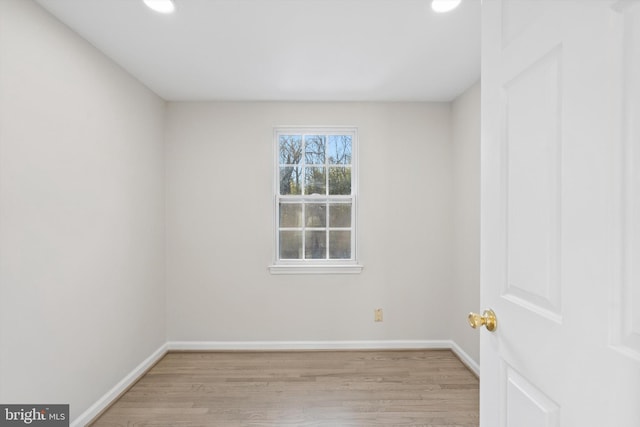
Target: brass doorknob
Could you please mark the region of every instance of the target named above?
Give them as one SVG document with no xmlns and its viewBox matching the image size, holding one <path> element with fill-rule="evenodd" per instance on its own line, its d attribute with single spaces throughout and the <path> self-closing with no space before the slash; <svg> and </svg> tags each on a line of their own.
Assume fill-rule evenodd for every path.
<svg viewBox="0 0 640 427">
<path fill-rule="evenodd" d="M 468 322 L 471 327 L 475 329 L 484 325 L 488 331 L 494 331 L 497 327 L 497 319 L 495 313 L 492 309 L 489 309 L 484 311 L 482 316 L 476 313 L 469 313 L 468 318 Z"/>
</svg>

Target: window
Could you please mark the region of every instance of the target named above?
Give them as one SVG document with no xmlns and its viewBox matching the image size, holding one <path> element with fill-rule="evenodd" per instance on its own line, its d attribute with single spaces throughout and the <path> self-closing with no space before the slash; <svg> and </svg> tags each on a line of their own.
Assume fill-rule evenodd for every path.
<svg viewBox="0 0 640 427">
<path fill-rule="evenodd" d="M 356 158 L 357 134 L 355 129 L 333 128 L 278 128 L 275 132 L 276 160 L 275 211 L 276 226 L 275 265 L 271 266 L 272 273 L 356 273 L 362 270 L 356 261 Z"/>
</svg>

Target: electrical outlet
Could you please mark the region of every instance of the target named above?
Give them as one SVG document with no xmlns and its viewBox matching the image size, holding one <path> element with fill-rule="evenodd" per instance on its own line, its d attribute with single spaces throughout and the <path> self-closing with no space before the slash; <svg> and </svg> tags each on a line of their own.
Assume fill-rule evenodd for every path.
<svg viewBox="0 0 640 427">
<path fill-rule="evenodd" d="M 374 321 L 377 322 L 382 322 L 383 320 L 383 312 L 382 308 L 378 308 L 374 310 Z"/>
</svg>

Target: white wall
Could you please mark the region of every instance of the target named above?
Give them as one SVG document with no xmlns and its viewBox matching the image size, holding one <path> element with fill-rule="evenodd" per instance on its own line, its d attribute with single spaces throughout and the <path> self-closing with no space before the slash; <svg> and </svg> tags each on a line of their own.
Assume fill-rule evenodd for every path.
<svg viewBox="0 0 640 427">
<path fill-rule="evenodd" d="M 451 274 L 451 165 L 449 104 L 419 103 L 264 103 L 169 103 L 166 128 L 167 196 L 167 323 L 169 341 L 324 340 L 425 340 L 450 339 L 450 330 L 442 321 L 449 318 Z M 271 276 L 267 269 L 273 254 L 273 127 L 280 125 L 356 125 L 359 130 L 360 181 L 359 210 L 359 260 L 365 267 L 361 275 L 315 276 Z M 384 309 L 384 323 L 373 323 L 373 310 L 378 306 Z"/>
<path fill-rule="evenodd" d="M 452 149 L 453 199 L 453 266 L 451 312 L 454 316 L 450 321 L 450 333 L 453 340 L 475 361 L 479 363 L 479 332 L 470 328 L 466 321 L 466 313 L 481 310 L 480 303 L 480 84 L 476 83 L 452 103 Z"/>
<path fill-rule="evenodd" d="M 163 232 L 163 126 L 164 102 L 32 2 L 24 0 L 0 0 L 0 403 L 70 403 L 73 420 L 165 342 L 165 314 Z"/>
</svg>

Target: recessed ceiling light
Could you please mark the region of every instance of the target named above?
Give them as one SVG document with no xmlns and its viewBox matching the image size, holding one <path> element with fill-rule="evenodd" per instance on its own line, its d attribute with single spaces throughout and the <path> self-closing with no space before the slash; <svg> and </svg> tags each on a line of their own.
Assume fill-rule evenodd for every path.
<svg viewBox="0 0 640 427">
<path fill-rule="evenodd" d="M 461 2 L 461 0 L 433 0 L 431 5 L 433 10 L 438 13 L 443 13 L 448 12 L 456 8 Z"/>
<path fill-rule="evenodd" d="M 169 14 L 175 12 L 175 5 L 173 0 L 143 0 L 146 5 L 151 9 L 157 12 L 165 14 Z"/>
</svg>

